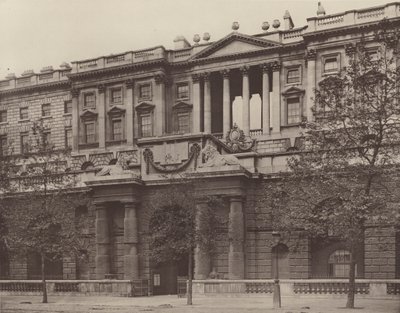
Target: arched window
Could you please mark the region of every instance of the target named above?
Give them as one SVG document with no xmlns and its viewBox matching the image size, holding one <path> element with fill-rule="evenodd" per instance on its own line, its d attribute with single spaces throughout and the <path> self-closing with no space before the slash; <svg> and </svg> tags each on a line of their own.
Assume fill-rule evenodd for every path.
<svg viewBox="0 0 400 313">
<path fill-rule="evenodd" d="M 330 256 L 328 260 L 329 272 L 330 277 L 341 278 L 346 278 L 349 276 L 350 266 L 351 254 L 349 251 L 345 250 L 335 250 Z M 355 272 L 357 273 L 357 269 Z"/>
</svg>

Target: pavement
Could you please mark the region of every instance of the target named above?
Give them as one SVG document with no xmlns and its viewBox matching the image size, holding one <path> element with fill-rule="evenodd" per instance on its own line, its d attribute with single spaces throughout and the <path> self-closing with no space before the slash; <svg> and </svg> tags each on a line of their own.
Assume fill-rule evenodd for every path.
<svg viewBox="0 0 400 313">
<path fill-rule="evenodd" d="M 336 312 L 345 313 L 400 313 L 400 298 L 388 300 L 366 299 L 356 299 L 356 309 L 345 309 L 346 297 L 342 297 L 337 299 L 307 296 L 308 297 L 282 297 L 282 309 L 272 309 L 272 296 L 224 297 L 194 297 L 192 306 L 187 306 L 185 298 L 179 298 L 175 295 L 167 296 L 139 297 L 135 298 L 104 296 L 49 296 L 49 303 L 45 304 L 41 303 L 41 296 L 0 296 L 0 313 L 21 312 L 39 313 L 37 312 L 56 313 L 64 312 L 69 313 L 76 312 L 103 313 L 140 313 L 144 312 L 163 313 L 211 313 L 215 312 L 222 313 L 240 313 L 244 312 L 259 313 L 277 312 L 282 313 L 332 313 Z"/>
</svg>

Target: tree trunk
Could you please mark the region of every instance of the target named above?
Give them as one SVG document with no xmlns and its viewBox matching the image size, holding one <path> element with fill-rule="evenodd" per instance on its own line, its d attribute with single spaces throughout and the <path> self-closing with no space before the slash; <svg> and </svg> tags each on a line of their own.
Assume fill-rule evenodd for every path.
<svg viewBox="0 0 400 313">
<path fill-rule="evenodd" d="M 44 253 L 41 253 L 41 267 L 42 285 L 42 290 L 43 296 L 42 303 L 48 303 L 47 294 L 47 290 L 45 276 L 45 257 Z"/>
<path fill-rule="evenodd" d="M 347 300 L 346 308 L 354 308 L 355 292 L 355 269 L 356 263 L 354 257 L 354 251 L 351 251 L 351 256 L 349 276 L 349 286 Z"/>
<path fill-rule="evenodd" d="M 192 305 L 192 275 L 193 271 L 192 266 L 193 268 L 192 255 L 192 249 L 189 250 L 188 263 L 188 272 L 187 291 L 187 305 Z"/>
</svg>

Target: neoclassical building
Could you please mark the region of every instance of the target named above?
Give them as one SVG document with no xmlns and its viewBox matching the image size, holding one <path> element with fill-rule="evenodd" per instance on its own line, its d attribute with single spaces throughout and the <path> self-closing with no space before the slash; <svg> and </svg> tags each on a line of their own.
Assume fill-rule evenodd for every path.
<svg viewBox="0 0 400 313">
<path fill-rule="evenodd" d="M 69 279 L 151 279 L 155 293 L 174 293 L 176 278 L 186 274 L 185 261 L 154 267 L 148 259 L 148 219 L 152 198 L 166 183 L 169 174 L 188 173 L 202 182 L 198 187 L 201 194 L 222 196 L 227 206 L 222 208 L 230 222 L 228 229 L 221 231 L 216 253 L 212 256 L 198 249 L 195 256 L 195 278 L 207 279 L 212 270 L 222 279 L 253 279 L 274 277 L 274 251 L 265 243 L 272 238 L 272 230 L 267 218 L 268 212 L 257 209 L 265 182 L 271 175 L 285 170 L 287 157 L 295 153 L 301 143 L 299 139 L 299 122 L 312 119 L 313 91 L 320 81 L 336 73 L 347 64 L 347 55 L 362 37 L 373 56 L 379 51 L 371 36 L 381 20 L 386 17 L 397 28 L 400 24 L 400 2 L 382 6 L 327 15 L 320 5 L 316 16 L 308 18 L 305 26 L 295 27 L 289 12 L 285 12 L 281 26 L 279 20 L 263 24 L 259 34 L 241 34 L 238 22 L 233 23 L 231 32 L 221 39 L 210 41 L 210 34 L 195 35 L 192 44 L 180 35 L 174 39 L 174 49 L 168 50 L 162 46 L 62 64 L 59 68 L 45 67 L 38 73 L 26 70 L 21 76 L 9 75 L 0 82 L 0 149 L 4 150 L 11 142 L 15 155 L 22 154 L 24 145 L 30 139 L 32 122 L 40 118 L 45 126 L 47 139 L 60 148 L 72 147 L 72 155 L 67 167 L 81 175 L 80 185 L 91 191 L 93 206 L 77 210 L 76 217 L 85 215 L 90 222 L 85 232 L 93 242 L 87 261 L 67 259 L 50 267 L 50 277 Z M 284 247 L 280 251 L 280 277 L 288 278 L 345 277 L 348 270 L 349 255 L 341 242 L 316 247 L 308 239 L 302 239 L 295 253 Z M 386 252 L 377 253 L 374 248 L 377 237 L 366 230 L 364 245 L 357 257 L 357 277 L 387 279 L 400 277 L 400 235 L 388 230 L 380 235 L 389 238 Z M 26 261 L 2 260 L 2 276 L 13 279 L 37 278 L 39 265 L 38 259 L 28 257 Z M 199 209 L 206 204 L 199 198 Z M 209 156 L 202 153 L 208 145 Z M 127 166 L 118 166 L 122 159 Z"/>
</svg>

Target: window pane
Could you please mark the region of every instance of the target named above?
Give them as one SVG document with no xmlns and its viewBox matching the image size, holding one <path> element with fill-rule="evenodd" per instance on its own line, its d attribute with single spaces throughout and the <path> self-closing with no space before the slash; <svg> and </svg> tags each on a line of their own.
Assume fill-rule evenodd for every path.
<svg viewBox="0 0 400 313">
<path fill-rule="evenodd" d="M 95 106 L 95 97 L 94 93 L 88 93 L 90 94 L 85 94 L 84 97 L 84 107 L 89 108 L 94 108 Z"/>
<path fill-rule="evenodd" d="M 64 104 L 64 112 L 65 114 L 69 114 L 72 113 L 72 101 L 66 101 Z"/>
<path fill-rule="evenodd" d="M 24 108 L 20 108 L 20 117 L 21 121 L 23 119 L 28 119 L 28 108 L 26 107 Z"/>
<path fill-rule="evenodd" d="M 94 143 L 95 141 L 95 126 L 93 122 L 91 123 L 86 123 L 85 125 L 85 129 L 86 143 Z"/>
<path fill-rule="evenodd" d="M 141 133 L 142 137 L 151 137 L 152 135 L 152 129 L 151 116 L 149 115 L 142 115 L 141 118 Z"/>
<path fill-rule="evenodd" d="M 121 103 L 122 101 L 122 90 L 120 89 L 115 89 L 111 91 L 111 102 L 114 103 Z"/>
<path fill-rule="evenodd" d="M 112 123 L 113 140 L 117 140 L 116 141 L 122 140 L 122 124 L 121 120 L 113 120 Z"/>
<path fill-rule="evenodd" d="M 287 83 L 295 83 L 300 82 L 300 73 L 299 69 L 291 69 L 293 70 L 289 70 L 287 74 Z"/>
<path fill-rule="evenodd" d="M 178 132 L 181 133 L 189 133 L 189 114 L 187 113 L 178 113 Z"/>
<path fill-rule="evenodd" d="M 287 124 L 292 124 L 299 123 L 301 120 L 300 103 L 299 98 L 291 98 L 287 99 Z"/>
<path fill-rule="evenodd" d="M 0 123 L 8 121 L 7 120 L 7 111 L 0 111 Z"/>
<path fill-rule="evenodd" d="M 181 84 L 177 86 L 177 98 L 180 99 L 185 99 L 189 98 L 189 89 L 188 84 Z"/>
<path fill-rule="evenodd" d="M 72 147 L 72 128 L 71 130 L 70 128 L 65 130 L 65 146 L 66 148 L 71 147 Z"/>
<path fill-rule="evenodd" d="M 28 134 L 26 133 L 24 133 L 20 135 L 21 152 L 22 153 L 28 152 Z"/>
<path fill-rule="evenodd" d="M 151 96 L 150 86 L 151 85 L 148 84 L 140 86 L 140 98 L 143 99 L 149 99 Z"/>
<path fill-rule="evenodd" d="M 325 60 L 324 68 L 324 72 L 331 72 L 338 71 L 338 61 L 336 57 L 334 58 L 329 58 Z"/>
<path fill-rule="evenodd" d="M 51 111 L 50 104 L 43 104 L 42 107 L 42 115 L 43 117 L 48 116 L 52 115 L 51 114 Z"/>
</svg>

